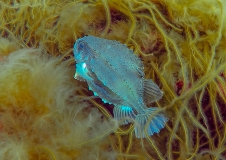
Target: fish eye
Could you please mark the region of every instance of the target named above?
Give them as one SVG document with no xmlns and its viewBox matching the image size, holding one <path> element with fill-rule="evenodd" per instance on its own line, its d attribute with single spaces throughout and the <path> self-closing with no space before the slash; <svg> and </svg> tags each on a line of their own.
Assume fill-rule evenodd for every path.
<svg viewBox="0 0 226 160">
<path fill-rule="evenodd" d="M 77 50 L 83 50 L 85 47 L 85 43 L 83 42 L 81 42 L 79 43 L 77 48 L 79 49 Z"/>
</svg>

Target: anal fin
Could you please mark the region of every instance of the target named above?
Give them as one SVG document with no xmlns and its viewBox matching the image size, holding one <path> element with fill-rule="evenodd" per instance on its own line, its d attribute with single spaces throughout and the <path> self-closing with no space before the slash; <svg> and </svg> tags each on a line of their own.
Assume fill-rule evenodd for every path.
<svg viewBox="0 0 226 160">
<path fill-rule="evenodd" d="M 121 123 L 123 124 L 127 124 L 131 122 L 132 121 L 128 119 L 135 119 L 136 115 L 134 112 L 134 111 L 131 107 L 125 106 L 115 106 L 113 110 L 114 118 L 118 120 L 122 120 L 124 119 L 126 120 Z"/>
</svg>

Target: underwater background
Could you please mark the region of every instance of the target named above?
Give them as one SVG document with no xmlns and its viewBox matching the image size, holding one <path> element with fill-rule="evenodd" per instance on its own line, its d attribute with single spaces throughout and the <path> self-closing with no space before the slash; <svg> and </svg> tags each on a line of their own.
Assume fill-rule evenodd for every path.
<svg viewBox="0 0 226 160">
<path fill-rule="evenodd" d="M 222 0 L 76 0 L 72 1 L 66 0 L 0 0 L 0 7 L 0 143 L 0 160 L 73 160 L 77 159 L 88 160 L 98 159 L 103 160 L 188 160 L 226 160 L 226 33 L 226 1 Z M 75 64 L 73 56 L 73 46 L 76 40 L 86 35 L 92 35 L 103 38 L 120 41 L 131 49 L 140 57 L 144 64 L 146 78 L 152 79 L 164 92 L 163 98 L 159 101 L 150 105 L 160 107 L 165 112 L 169 120 L 165 128 L 147 139 L 139 139 L 134 136 L 133 125 L 120 126 L 112 116 L 112 106 L 104 104 L 100 99 L 93 98 L 93 94 L 88 89 L 86 83 L 76 81 L 73 77 L 75 70 Z"/>
</svg>

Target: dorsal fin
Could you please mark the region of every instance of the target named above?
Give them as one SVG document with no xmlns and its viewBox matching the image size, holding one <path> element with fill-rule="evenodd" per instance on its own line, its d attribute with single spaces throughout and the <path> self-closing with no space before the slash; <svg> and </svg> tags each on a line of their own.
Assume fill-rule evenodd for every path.
<svg viewBox="0 0 226 160">
<path fill-rule="evenodd" d="M 150 79 L 143 79 L 144 89 L 143 94 L 144 102 L 147 104 L 149 104 L 157 101 L 162 98 L 163 94 L 163 93 L 155 83 Z"/>
</svg>

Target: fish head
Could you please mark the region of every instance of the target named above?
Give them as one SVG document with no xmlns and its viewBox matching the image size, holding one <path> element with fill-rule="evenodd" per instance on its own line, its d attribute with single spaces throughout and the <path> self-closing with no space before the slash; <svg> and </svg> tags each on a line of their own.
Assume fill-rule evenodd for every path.
<svg viewBox="0 0 226 160">
<path fill-rule="evenodd" d="M 93 51 L 86 42 L 82 39 L 78 39 L 75 44 L 74 47 L 74 56 L 76 63 L 85 63 L 89 62 L 94 55 L 93 56 Z"/>
<path fill-rule="evenodd" d="M 77 40 L 74 45 L 74 58 L 76 62 L 76 72 L 74 78 L 78 80 L 83 81 L 92 80 L 90 73 L 91 72 L 87 65 L 91 60 L 94 56 L 93 54 L 93 50 L 92 50 L 87 42 L 86 42 L 81 38 Z"/>
</svg>

